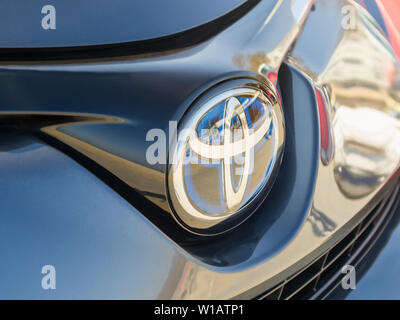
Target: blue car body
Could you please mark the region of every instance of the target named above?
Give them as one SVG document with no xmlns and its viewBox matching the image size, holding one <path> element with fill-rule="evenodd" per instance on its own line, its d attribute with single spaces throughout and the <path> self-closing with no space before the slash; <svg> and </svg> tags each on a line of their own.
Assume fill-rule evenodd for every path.
<svg viewBox="0 0 400 320">
<path fill-rule="evenodd" d="M 400 279 L 397 275 L 400 228 L 399 190 L 400 138 L 400 67 L 384 31 L 365 8 L 351 1 L 227 1 L 221 2 L 161 1 L 52 1 L 57 19 L 55 29 L 43 29 L 40 22 L 50 12 L 41 10 L 43 5 L 3 0 L 0 31 L 0 299 L 376 299 L 397 299 L 400 295 Z M 285 118 L 286 140 L 281 167 L 270 192 L 251 217 L 230 232 L 204 237 L 186 230 L 173 218 L 166 180 L 168 165 L 146 163 L 145 155 L 150 143 L 145 134 L 154 127 L 167 131 L 170 120 L 180 121 L 192 104 L 205 92 L 231 79 L 273 82 L 281 99 Z M 356 289 L 343 290 L 344 265 L 355 266 Z M 54 266 L 56 287 L 43 288 L 44 266 Z"/>
</svg>

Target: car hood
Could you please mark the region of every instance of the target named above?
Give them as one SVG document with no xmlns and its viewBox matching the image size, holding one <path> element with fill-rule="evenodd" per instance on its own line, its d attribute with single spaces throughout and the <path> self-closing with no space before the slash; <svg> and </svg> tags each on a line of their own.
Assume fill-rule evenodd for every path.
<svg viewBox="0 0 400 320">
<path fill-rule="evenodd" d="M 50 12 L 46 6 L 33 1 L 27 1 L 3 0 L 0 15 L 0 48 L 23 48 L 62 47 L 100 45 L 140 41 L 163 37 L 183 32 L 222 18 L 233 13 L 237 15 L 246 11 L 260 1 L 231 0 L 227 1 L 201 1 L 189 0 L 183 1 L 177 0 L 163 1 L 151 0 L 143 1 L 115 0 L 111 2 L 107 0 L 76 0 L 68 1 L 56 0 L 51 3 L 55 16 L 55 23 L 53 28 L 43 28 L 42 21 Z"/>
</svg>

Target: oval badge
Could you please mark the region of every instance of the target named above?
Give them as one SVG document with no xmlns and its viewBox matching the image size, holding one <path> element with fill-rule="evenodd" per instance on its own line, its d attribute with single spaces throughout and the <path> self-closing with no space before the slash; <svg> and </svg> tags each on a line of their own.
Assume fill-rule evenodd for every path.
<svg viewBox="0 0 400 320">
<path fill-rule="evenodd" d="M 179 124 L 176 142 L 171 148 L 173 154 L 168 172 L 168 183 L 170 204 L 178 221 L 191 231 L 202 234 L 213 234 L 225 231 L 245 220 L 265 197 L 271 187 L 281 160 L 285 134 L 283 114 L 277 94 L 272 84 L 264 83 L 249 79 L 240 79 L 225 83 L 221 86 L 214 88 L 200 98 L 191 108 Z"/>
</svg>

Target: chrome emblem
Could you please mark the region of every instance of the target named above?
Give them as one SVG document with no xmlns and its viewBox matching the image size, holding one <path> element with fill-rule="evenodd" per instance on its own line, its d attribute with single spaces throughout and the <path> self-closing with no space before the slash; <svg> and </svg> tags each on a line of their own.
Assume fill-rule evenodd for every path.
<svg viewBox="0 0 400 320">
<path fill-rule="evenodd" d="M 188 229 L 200 233 L 207 233 L 211 227 L 210 233 L 217 233 L 232 228 L 251 213 L 253 206 L 261 195 L 265 195 L 265 189 L 271 186 L 274 174 L 280 162 L 284 138 L 284 125 L 281 107 L 272 86 L 249 80 L 239 87 L 229 88 L 220 91 L 216 88 L 193 106 L 180 124 L 169 167 L 168 182 L 171 205 L 177 217 Z M 217 228 L 222 222 L 224 226 Z M 229 220 L 235 220 L 230 225 Z"/>
</svg>

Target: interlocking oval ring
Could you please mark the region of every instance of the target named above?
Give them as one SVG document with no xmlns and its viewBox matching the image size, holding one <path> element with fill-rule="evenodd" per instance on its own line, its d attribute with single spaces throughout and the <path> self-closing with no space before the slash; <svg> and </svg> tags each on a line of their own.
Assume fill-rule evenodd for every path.
<svg viewBox="0 0 400 320">
<path fill-rule="evenodd" d="M 282 111 L 273 87 L 250 81 L 245 85 L 218 92 L 198 103 L 201 106 L 194 107 L 180 124 L 177 142 L 172 148 L 173 152 L 172 162 L 169 167 L 168 182 L 171 205 L 179 221 L 190 230 L 200 233 L 208 233 L 207 229 L 212 228 L 224 222 L 226 229 L 231 227 L 227 221 L 240 215 L 247 209 L 251 209 L 251 203 L 255 202 L 267 185 L 280 162 L 284 138 L 284 125 Z"/>
</svg>

